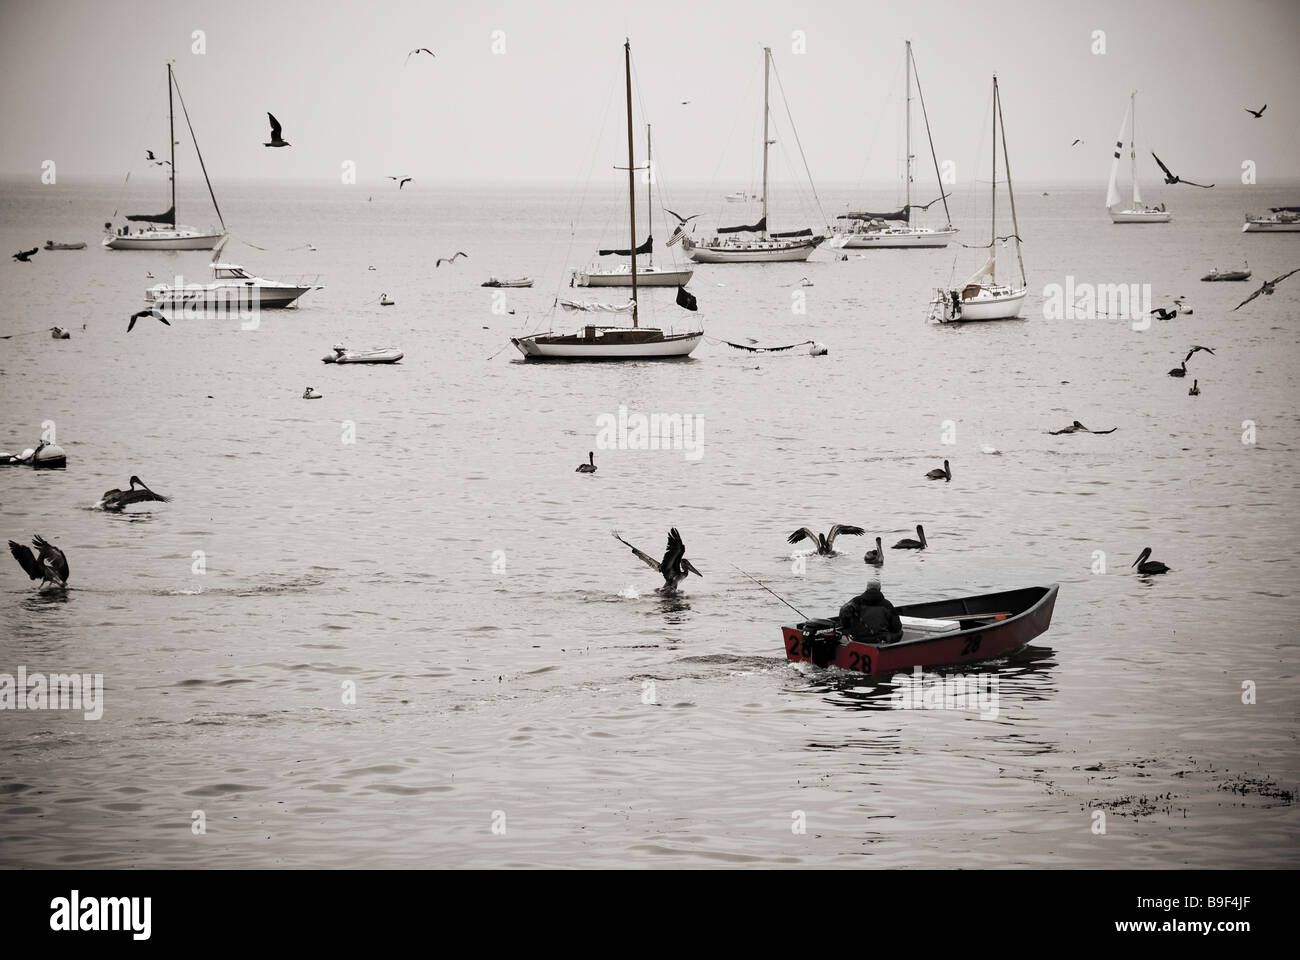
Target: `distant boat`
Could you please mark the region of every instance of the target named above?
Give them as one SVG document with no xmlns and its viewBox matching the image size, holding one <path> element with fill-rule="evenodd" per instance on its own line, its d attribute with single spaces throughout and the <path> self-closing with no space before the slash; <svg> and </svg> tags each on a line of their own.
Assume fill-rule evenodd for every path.
<svg viewBox="0 0 1300 960">
<path fill-rule="evenodd" d="M 169 62 L 168 68 L 169 132 L 170 159 L 168 168 L 171 191 L 171 205 L 169 210 L 161 214 L 127 215 L 126 221 L 148 223 L 148 227 L 133 233 L 128 225 L 120 227 L 114 233 L 111 222 L 105 226 L 111 232 L 102 242 L 106 248 L 116 250 L 212 250 L 224 239 L 226 230 L 193 130 L 181 97 L 182 107 L 217 216 L 221 223 L 221 231 L 211 230 L 201 231 L 189 226 L 178 226 L 176 212 L 176 159 L 174 127 L 173 88 L 180 97 L 179 87 Z"/>
<path fill-rule="evenodd" d="M 529 288 L 533 286 L 534 280 L 528 277 L 523 277 L 512 279 L 501 280 L 495 277 L 490 277 L 489 280 L 481 284 L 482 287 L 499 288 Z"/>
<path fill-rule="evenodd" d="M 588 323 L 573 334 L 549 332 L 512 338 L 511 342 L 527 360 L 646 360 L 688 356 L 704 338 L 702 330 L 680 333 L 639 326 L 638 301 L 639 273 L 635 255 L 631 255 L 629 265 L 631 293 L 627 304 L 610 304 L 594 302 L 556 301 L 566 309 L 590 313 L 627 314 L 631 316 L 631 327 Z M 633 153 L 633 133 L 630 43 L 624 42 L 628 154 L 628 184 L 630 249 L 636 249 L 635 159 Z M 678 303 L 684 299 L 685 291 L 679 291 Z"/>
<path fill-rule="evenodd" d="M 215 281 L 207 285 L 194 284 L 177 286 L 158 284 L 146 289 L 146 301 L 163 308 L 178 309 L 202 309 L 220 307 L 232 307 L 285 308 L 296 302 L 304 293 L 324 288 L 309 282 L 289 282 L 265 279 L 254 275 L 240 265 L 226 263 L 211 263 Z"/>
<path fill-rule="evenodd" d="M 1025 274 L 1006 144 L 1005 130 L 997 78 L 994 73 L 992 98 L 993 150 L 991 220 L 991 238 L 988 257 L 983 267 L 970 277 L 960 290 L 938 290 L 936 298 L 931 303 L 931 316 L 941 322 L 1000 320 L 1018 318 L 1027 293 L 1027 280 Z M 1004 165 L 1013 227 L 1010 237 L 999 238 L 997 231 L 997 152 L 999 132 L 1002 140 Z M 1001 239 L 1014 241 L 1019 266 L 1020 282 L 1017 287 L 996 283 L 996 248 Z"/>
<path fill-rule="evenodd" d="M 74 250 L 79 250 L 87 248 L 86 242 L 64 243 L 58 243 L 51 240 L 47 240 L 43 249 L 47 251 Z"/>
<path fill-rule="evenodd" d="M 1217 267 L 1212 269 L 1209 273 L 1201 278 L 1201 281 L 1206 282 L 1244 281 L 1250 278 L 1252 273 L 1249 269 L 1224 271 L 1219 271 Z"/>
<path fill-rule="evenodd" d="M 946 225 L 939 229 L 916 226 L 911 223 L 912 175 L 911 128 L 912 77 L 914 65 L 911 42 L 907 40 L 905 50 L 906 85 L 905 134 L 905 203 L 901 210 L 876 213 L 868 212 L 853 212 L 839 216 L 833 230 L 835 234 L 829 245 L 835 248 L 944 248 L 957 231 L 952 225 L 946 201 L 947 197 L 939 171 L 936 153 L 931 149 L 940 196 L 944 205 Z M 923 109 L 928 139 L 930 133 L 928 118 Z M 892 224 L 902 222 L 901 226 Z"/>
<path fill-rule="evenodd" d="M 634 249 L 612 250 L 599 250 L 600 256 L 617 255 L 629 257 L 629 261 L 611 267 L 598 264 L 584 271 L 574 271 L 573 283 L 578 287 L 625 287 L 631 285 L 632 266 L 631 259 L 645 254 L 647 263 L 637 265 L 638 286 L 675 287 L 684 286 L 689 283 L 693 275 L 693 270 L 654 265 L 653 238 L 648 235 L 646 241 L 641 246 Z M 648 176 L 646 193 L 647 205 L 647 230 L 649 234 L 653 208 L 652 194 L 654 178 Z M 651 155 L 651 128 L 647 123 L 647 167 L 653 171 Z"/>
<path fill-rule="evenodd" d="M 1241 232 L 1256 233 L 1300 232 L 1300 207 L 1274 207 L 1269 214 L 1260 216 L 1247 214 L 1245 223 Z"/>
<path fill-rule="evenodd" d="M 811 229 L 768 233 L 768 156 L 772 140 L 770 131 L 769 80 L 772 56 L 770 47 L 764 47 L 763 171 L 761 200 L 762 218 L 755 224 L 724 227 L 718 227 L 715 237 L 698 244 L 692 237 L 686 236 L 681 242 L 693 261 L 703 263 L 729 263 L 806 261 L 811 254 L 827 237 L 813 234 Z M 737 234 L 758 234 L 755 239 L 736 239 Z"/>
<path fill-rule="evenodd" d="M 1136 91 L 1132 91 L 1130 107 L 1126 111 L 1116 143 L 1109 183 L 1106 205 L 1113 223 L 1166 223 L 1172 218 L 1162 203 L 1159 207 L 1150 207 L 1142 202 L 1138 180 L 1135 141 L 1135 128 L 1136 124 L 1135 107 Z M 1131 118 L 1133 127 L 1130 139 L 1132 192 L 1131 205 L 1126 209 L 1117 209 L 1122 201 L 1118 189 L 1118 174 L 1125 130 Z"/>
<path fill-rule="evenodd" d="M 749 193 L 742 191 L 738 191 L 725 195 L 724 199 L 728 202 L 747 202 L 760 199 L 757 194 Z"/>
<path fill-rule="evenodd" d="M 393 347 L 378 348 L 360 351 L 349 349 L 340 344 L 336 344 L 332 349 L 332 353 L 322 358 L 324 363 L 349 364 L 388 364 L 395 363 L 402 359 L 404 355 L 401 351 Z"/>
</svg>

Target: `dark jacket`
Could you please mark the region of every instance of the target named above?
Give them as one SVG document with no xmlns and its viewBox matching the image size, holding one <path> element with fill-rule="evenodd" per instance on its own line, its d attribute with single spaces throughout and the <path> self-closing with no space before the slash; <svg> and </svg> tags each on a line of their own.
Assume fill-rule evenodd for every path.
<svg viewBox="0 0 1300 960">
<path fill-rule="evenodd" d="M 840 624 L 842 632 L 858 642 L 877 644 L 899 642 L 903 634 L 901 621 L 894 607 L 878 589 L 870 588 L 862 594 L 848 601 L 840 610 Z"/>
</svg>

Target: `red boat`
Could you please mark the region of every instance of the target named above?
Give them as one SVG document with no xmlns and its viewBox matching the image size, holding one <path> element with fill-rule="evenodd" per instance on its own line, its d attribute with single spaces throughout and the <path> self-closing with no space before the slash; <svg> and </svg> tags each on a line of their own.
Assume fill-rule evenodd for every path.
<svg viewBox="0 0 1300 960">
<path fill-rule="evenodd" d="M 883 645 L 864 644 L 841 637 L 838 619 L 814 620 L 781 628 L 788 659 L 872 674 L 922 667 L 963 664 L 1003 657 L 1019 650 L 1048 629 L 1060 585 L 1052 585 L 895 607 L 905 628 L 902 641 Z"/>
</svg>

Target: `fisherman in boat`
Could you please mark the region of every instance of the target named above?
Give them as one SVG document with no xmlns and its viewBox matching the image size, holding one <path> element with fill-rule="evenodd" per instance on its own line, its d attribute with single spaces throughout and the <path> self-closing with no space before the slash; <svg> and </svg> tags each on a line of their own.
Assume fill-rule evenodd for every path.
<svg viewBox="0 0 1300 960">
<path fill-rule="evenodd" d="M 851 599 L 840 610 L 839 616 L 841 632 L 858 642 L 878 645 L 898 642 L 904 636 L 901 621 L 894 607 L 882 594 L 880 581 L 872 579 L 862 594 Z"/>
</svg>

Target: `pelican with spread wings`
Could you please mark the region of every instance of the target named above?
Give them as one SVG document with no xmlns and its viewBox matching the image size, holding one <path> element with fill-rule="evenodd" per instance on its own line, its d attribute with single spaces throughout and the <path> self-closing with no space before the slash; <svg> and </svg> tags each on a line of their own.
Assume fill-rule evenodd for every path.
<svg viewBox="0 0 1300 960">
<path fill-rule="evenodd" d="M 1271 296 L 1274 292 L 1276 285 L 1292 275 L 1300 271 L 1299 267 L 1272 280 L 1266 280 L 1259 289 L 1252 293 L 1249 297 L 1233 308 L 1234 311 L 1239 309 L 1255 299 L 1262 294 Z"/>
<path fill-rule="evenodd" d="M 702 578 L 702 575 L 685 556 L 685 546 L 676 527 L 669 531 L 666 550 L 661 561 L 657 561 L 622 538 L 617 531 L 612 531 L 612 535 L 631 550 L 636 557 L 663 575 L 665 584 L 662 590 L 666 592 L 674 592 L 677 586 L 690 572 Z"/>
<path fill-rule="evenodd" d="M 69 566 L 62 551 L 37 535 L 31 541 L 38 551 L 35 555 L 30 548 L 11 540 L 9 542 L 10 551 L 31 580 L 41 580 L 39 589 L 43 589 L 47 584 L 59 589 L 66 588 L 69 572 Z"/>
<path fill-rule="evenodd" d="M 819 534 L 806 527 L 800 528 L 788 536 L 787 542 L 793 544 L 807 539 L 816 545 L 816 554 L 826 556 L 835 554 L 833 547 L 835 539 L 840 535 L 860 536 L 865 534 L 865 530 L 858 526 L 843 524 L 834 524 L 827 534 Z"/>
<path fill-rule="evenodd" d="M 1214 184 L 1206 185 L 1186 180 L 1176 175 L 1162 162 L 1158 156 L 1152 153 L 1152 155 L 1163 172 L 1165 177 L 1164 182 L 1169 185 L 1175 185 L 1179 183 L 1208 189 L 1214 187 Z"/>
</svg>

